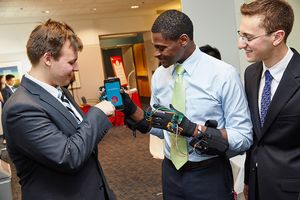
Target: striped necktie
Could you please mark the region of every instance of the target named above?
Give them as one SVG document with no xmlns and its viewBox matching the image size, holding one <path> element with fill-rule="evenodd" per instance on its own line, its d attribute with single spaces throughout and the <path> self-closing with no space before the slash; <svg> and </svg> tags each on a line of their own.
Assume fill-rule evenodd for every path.
<svg viewBox="0 0 300 200">
<path fill-rule="evenodd" d="M 177 170 L 179 170 L 188 160 L 188 156 L 187 143 L 185 137 L 177 134 L 170 133 L 171 148 L 170 151 L 170 158 Z M 183 74 L 185 71 L 182 65 L 178 64 L 176 67 L 176 77 L 173 92 L 172 104 L 176 109 L 184 114 L 185 114 L 185 89 L 183 77 Z"/>
<path fill-rule="evenodd" d="M 61 88 L 58 88 L 58 97 L 61 101 L 62 103 L 72 115 L 76 120 L 78 124 L 82 122 L 81 121 L 80 119 L 73 110 L 70 102 L 64 94 Z"/>
</svg>

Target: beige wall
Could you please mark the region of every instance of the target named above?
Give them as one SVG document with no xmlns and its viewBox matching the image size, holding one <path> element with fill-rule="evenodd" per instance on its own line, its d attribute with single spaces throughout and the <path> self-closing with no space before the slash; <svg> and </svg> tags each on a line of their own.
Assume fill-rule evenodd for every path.
<svg viewBox="0 0 300 200">
<path fill-rule="evenodd" d="M 152 75 L 155 70 L 158 66 L 158 58 L 157 60 L 154 56 L 154 49 L 152 43 L 151 36 L 151 32 L 145 32 L 143 35 L 144 40 L 144 44 L 146 59 L 146 64 L 148 72 L 148 76 L 150 85 L 151 87 L 151 83 Z"/>
</svg>

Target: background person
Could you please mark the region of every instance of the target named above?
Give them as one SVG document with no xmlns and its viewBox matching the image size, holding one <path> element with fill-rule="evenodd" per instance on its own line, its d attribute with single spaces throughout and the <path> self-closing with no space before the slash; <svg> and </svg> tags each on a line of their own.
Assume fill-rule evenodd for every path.
<svg viewBox="0 0 300 200">
<path fill-rule="evenodd" d="M 4 75 L 0 75 L 0 101 L 3 105 L 4 100 L 1 92 L 4 87 L 5 87 L 5 82 L 6 82 L 5 80 L 5 76 Z"/>
<path fill-rule="evenodd" d="M 88 199 L 107 200 L 115 199 L 107 184 L 99 162 L 97 145 L 107 132 L 111 125 L 106 115 L 112 115 L 115 109 L 110 102 L 104 101 L 92 107 L 86 115 L 82 113 L 69 92 L 63 86 L 69 84 L 73 71 L 77 71 L 79 67 L 77 63 L 78 51 L 82 50 L 83 46 L 81 41 L 68 24 L 50 20 L 37 26 L 31 33 L 26 47 L 28 57 L 32 65 L 30 72 L 24 75 L 18 89 L 6 103 L 3 110 L 3 127 L 7 137 L 7 147 L 11 160 L 15 165 L 22 189 L 22 200 L 63 200 L 68 199 L 77 200 Z"/>
<path fill-rule="evenodd" d="M 245 167 L 245 187 L 244 192 L 246 199 L 253 200 L 263 200 L 267 199 L 278 200 L 295 200 L 300 198 L 300 137 L 299 133 L 300 127 L 300 54 L 294 49 L 288 47 L 286 43 L 293 26 L 294 18 L 294 14 L 290 5 L 285 0 L 258 0 L 241 6 L 241 20 L 239 33 L 238 48 L 245 50 L 245 54 L 247 61 L 255 63 L 247 67 L 245 74 L 245 87 L 250 109 L 254 130 L 254 140 L 253 145 L 247 153 Z"/>
<path fill-rule="evenodd" d="M 221 55 L 218 49 L 207 44 L 208 45 L 206 45 L 199 47 L 200 50 L 205 53 L 218 59 L 221 60 Z"/>
<path fill-rule="evenodd" d="M 2 90 L 5 86 L 5 77 L 4 75 L 0 75 L 0 105 L 1 103 L 0 110 L 0 133 L 1 133 L 3 138 L 3 142 L 1 143 L 6 144 L 6 141 L 4 133 L 3 135 L 2 122 L 2 111 L 3 101 L 4 103 L 3 97 L 1 92 Z"/>
<path fill-rule="evenodd" d="M 3 99 L 3 106 L 6 102 L 15 91 L 17 89 L 14 87 L 15 81 L 15 76 L 12 74 L 7 74 L 5 77 L 5 86 L 1 91 L 1 92 Z"/>
<path fill-rule="evenodd" d="M 1 77 L 1 98 L 0 96 L 1 101 L 2 109 L 5 103 L 15 91 L 15 86 L 14 88 L 15 80 L 15 76 L 11 74 L 7 74 L 6 76 Z M 6 137 L 4 131 L 3 134 L 3 144 L 6 144 Z"/>
</svg>

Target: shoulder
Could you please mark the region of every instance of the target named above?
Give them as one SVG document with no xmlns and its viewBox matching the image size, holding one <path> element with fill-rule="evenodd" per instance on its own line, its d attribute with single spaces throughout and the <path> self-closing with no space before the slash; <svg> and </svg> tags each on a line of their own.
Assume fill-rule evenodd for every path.
<svg viewBox="0 0 300 200">
<path fill-rule="evenodd" d="M 16 111 L 16 113 L 18 109 L 23 108 L 34 105 L 32 106 L 36 107 L 37 98 L 34 97 L 34 95 L 30 94 L 24 87 L 20 86 L 16 92 L 11 96 L 5 104 L 4 109 L 3 107 L 4 112 L 6 110 L 10 112 Z"/>
<path fill-rule="evenodd" d="M 154 85 L 162 83 L 164 84 L 166 80 L 167 81 L 168 81 L 172 75 L 173 67 L 174 66 L 171 66 L 167 68 L 163 67 L 164 66 L 159 66 L 155 71 L 153 75 L 152 76 L 152 85 Z"/>
<path fill-rule="evenodd" d="M 220 60 L 210 57 L 206 59 L 207 65 L 206 70 L 209 70 L 209 74 L 211 74 L 212 78 L 218 80 L 218 82 L 226 82 L 230 80 L 235 79 L 239 80 L 240 78 L 237 68 L 230 64 L 225 62 L 225 61 Z"/>
<path fill-rule="evenodd" d="M 299 65 L 300 61 L 300 55 L 296 49 L 292 48 L 289 48 L 292 50 L 293 54 L 293 56 L 291 60 L 290 64 Z"/>
<path fill-rule="evenodd" d="M 163 74 L 171 74 L 172 72 L 173 67 L 171 66 L 167 68 L 163 67 L 164 66 L 159 66 L 155 71 L 153 75 L 153 77 L 155 77 L 159 76 Z"/>
<path fill-rule="evenodd" d="M 255 63 L 254 63 L 248 66 L 245 71 L 245 76 L 253 75 L 256 71 L 260 69 L 261 66 L 262 68 L 262 62 L 257 62 Z"/>
</svg>

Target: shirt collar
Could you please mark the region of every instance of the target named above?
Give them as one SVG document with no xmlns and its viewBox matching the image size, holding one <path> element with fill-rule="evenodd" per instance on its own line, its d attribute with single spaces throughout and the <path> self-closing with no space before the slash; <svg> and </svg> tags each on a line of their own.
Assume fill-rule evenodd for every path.
<svg viewBox="0 0 300 200">
<path fill-rule="evenodd" d="M 197 59 L 198 59 L 200 55 L 201 57 L 201 53 L 198 47 L 197 45 L 193 53 L 182 63 L 181 64 L 184 68 L 186 73 L 190 76 L 192 73 L 196 65 L 194 64 L 197 63 Z M 172 72 L 173 76 L 175 73 L 176 75 L 175 66 L 180 63 L 176 63 L 171 67 L 173 67 Z"/>
<path fill-rule="evenodd" d="M 12 86 L 7 84 L 6 85 L 11 89 L 15 88 L 14 87 L 12 84 Z"/>
<path fill-rule="evenodd" d="M 269 70 L 271 75 L 272 75 L 273 79 L 274 79 L 279 82 L 285 70 L 293 55 L 294 54 L 290 48 L 288 48 L 287 54 L 277 63 L 271 67 L 269 68 L 266 67 L 264 63 L 263 65 L 263 69 L 262 78 L 264 78 L 265 71 L 268 70 Z"/>
<path fill-rule="evenodd" d="M 37 79 L 30 75 L 31 74 L 26 73 L 25 76 L 27 78 L 39 85 L 52 95 L 56 98 L 58 98 L 58 95 L 59 93 L 57 88 L 50 85 Z"/>
</svg>

